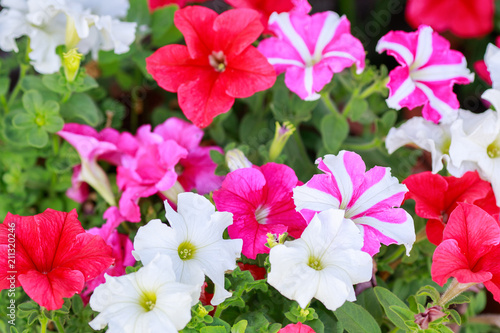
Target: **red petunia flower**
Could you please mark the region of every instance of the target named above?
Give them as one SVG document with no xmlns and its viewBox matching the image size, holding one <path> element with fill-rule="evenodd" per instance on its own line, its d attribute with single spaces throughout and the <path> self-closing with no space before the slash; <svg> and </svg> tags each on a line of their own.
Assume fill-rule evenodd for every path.
<svg viewBox="0 0 500 333">
<path fill-rule="evenodd" d="M 483 210 L 476 206 L 464 203 L 460 203 L 451 215 L 443 235 L 443 242 L 435 249 L 431 270 L 432 280 L 443 287 L 449 277 L 455 277 L 460 284 L 481 283 L 493 294 L 495 300 L 500 302 L 500 266 L 498 262 L 500 255 L 500 225 L 496 220 Z"/>
<path fill-rule="evenodd" d="M 257 92 L 270 88 L 276 80 L 276 74 L 273 67 L 259 51 L 251 45 L 259 36 L 263 30 L 257 11 L 246 9 L 238 9 L 226 11 L 220 15 L 210 9 L 199 6 L 190 6 L 175 12 L 174 22 L 176 26 L 184 35 L 187 46 L 179 45 L 166 45 L 146 59 L 148 71 L 163 89 L 178 93 L 179 104 L 187 118 L 199 127 L 209 126 L 215 116 L 227 112 L 234 103 L 235 98 L 246 98 Z"/>
<path fill-rule="evenodd" d="M 438 1 L 432 0 L 408 0 L 406 10 L 406 20 L 414 29 L 423 24 L 431 26 L 436 31 L 441 32 L 449 30 L 458 37 L 468 38 L 481 37 L 489 33 L 493 30 L 494 7 L 494 0 L 442 0 Z"/>
<path fill-rule="evenodd" d="M 48 209 L 44 212 L 37 215 L 24 217 L 8 213 L 4 221 L 0 226 L 0 290 L 12 288 L 11 284 L 22 286 L 24 290 L 35 302 L 49 310 L 53 310 L 61 308 L 64 302 L 63 298 L 68 298 L 82 291 L 85 283 L 99 275 L 114 263 L 111 249 L 100 236 L 92 235 L 85 232 L 77 218 L 76 209 L 68 213 Z M 15 258 L 10 257 L 9 249 L 15 249 Z"/>
<path fill-rule="evenodd" d="M 290 324 L 279 330 L 278 333 L 315 333 L 315 332 L 310 326 L 303 324 L 299 322 L 295 324 Z"/>
<path fill-rule="evenodd" d="M 157 9 L 160 8 L 170 5 L 175 4 L 182 8 L 183 7 L 189 2 L 196 2 L 200 3 L 208 0 L 148 0 L 148 2 L 149 10 L 152 12 Z"/>
<path fill-rule="evenodd" d="M 409 191 L 406 195 L 406 199 L 414 199 L 416 203 L 415 210 L 417 215 L 428 220 L 426 226 L 426 230 L 427 236 L 430 242 L 438 246 L 441 241 L 443 236 L 443 231 L 451 213 L 456 207 L 459 202 L 474 203 L 491 214 L 498 215 L 499 209 L 496 205 L 494 195 L 490 183 L 480 179 L 477 172 L 467 172 L 462 177 L 458 178 L 452 176 L 446 177 L 428 172 L 424 172 L 418 174 L 412 175 L 403 181 Z"/>
</svg>

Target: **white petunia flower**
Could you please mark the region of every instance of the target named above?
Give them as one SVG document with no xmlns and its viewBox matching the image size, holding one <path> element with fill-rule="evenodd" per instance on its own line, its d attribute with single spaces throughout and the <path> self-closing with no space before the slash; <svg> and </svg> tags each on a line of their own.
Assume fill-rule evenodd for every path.
<svg viewBox="0 0 500 333">
<path fill-rule="evenodd" d="M 89 304 L 94 311 L 101 312 L 88 324 L 95 330 L 103 329 L 108 326 L 107 333 L 159 332 L 173 333 L 183 329 L 190 320 L 191 316 L 192 293 L 195 286 L 183 284 L 176 281 L 175 274 L 172 268 L 172 262 L 168 256 L 159 255 L 135 273 L 117 277 L 105 275 L 106 281 L 95 289 L 90 299 Z"/>
<path fill-rule="evenodd" d="M 491 182 L 498 206 L 500 205 L 500 117 L 497 111 L 489 110 L 479 114 L 470 113 L 466 118 L 456 120 L 451 127 L 451 132 L 452 138 L 450 148 L 450 154 L 451 160 L 455 167 L 460 167 L 465 163 L 474 163 L 479 174 L 483 179 Z M 493 89 L 489 89 L 481 96 L 492 104 L 496 110 L 500 110 L 500 91 Z"/>
<path fill-rule="evenodd" d="M 111 0 L 105 1 L 89 0 L 2 0 L 1 4 L 4 8 L 0 13 L 0 48 L 5 51 L 19 51 L 14 40 L 26 34 L 30 39 L 30 52 L 29 56 L 32 64 L 39 73 L 46 74 L 57 72 L 61 65 L 61 59 L 56 53 L 57 46 L 66 44 L 70 48 L 77 46 L 80 52 L 85 54 L 91 51 L 94 58 L 96 58 L 99 50 L 108 51 L 112 50 L 118 54 L 127 52 L 135 37 L 136 23 L 128 22 L 121 22 L 118 18 L 125 17 L 129 4 L 127 0 Z"/>
<path fill-rule="evenodd" d="M 159 253 L 168 255 L 172 260 L 177 280 L 184 283 L 198 286 L 196 301 L 198 300 L 202 285 L 205 280 L 205 275 L 211 279 L 215 286 L 214 295 L 211 304 L 218 305 L 232 294 L 224 289 L 225 271 L 234 269 L 236 265 L 236 259 L 241 256 L 242 239 L 228 240 L 222 238 L 223 232 L 232 222 L 232 214 L 227 212 L 216 212 L 214 207 L 209 200 L 198 194 L 187 192 L 178 195 L 177 213 L 172 209 L 169 204 L 165 202 L 166 215 L 171 227 L 164 224 L 159 220 L 152 220 L 145 226 L 140 228 L 134 240 L 134 253 L 135 258 L 147 264 Z"/>
<path fill-rule="evenodd" d="M 333 311 L 340 307 L 346 300 L 351 301 L 356 300 L 353 284 L 369 281 L 372 277 L 373 262 L 371 256 L 360 250 L 363 246 L 363 238 L 360 231 L 352 221 L 344 218 L 344 211 L 340 210 L 330 209 L 315 215 L 299 239 L 288 241 L 281 245 L 274 246 L 270 252 L 271 271 L 268 276 L 268 283 L 274 287 L 283 295 L 298 302 L 301 307 L 305 308 L 313 297 L 319 300 L 329 309 Z"/>
<path fill-rule="evenodd" d="M 492 81 L 494 89 L 500 89 L 500 49 L 495 44 L 488 44 L 484 59 L 486 65 Z"/>
</svg>

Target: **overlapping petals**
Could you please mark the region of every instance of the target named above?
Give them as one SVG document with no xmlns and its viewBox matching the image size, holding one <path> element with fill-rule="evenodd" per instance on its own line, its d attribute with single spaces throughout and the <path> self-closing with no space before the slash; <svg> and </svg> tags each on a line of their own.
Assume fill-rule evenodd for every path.
<svg viewBox="0 0 500 333">
<path fill-rule="evenodd" d="M 256 11 L 245 9 L 230 10 L 218 15 L 208 8 L 193 6 L 177 11 L 174 18 L 175 25 L 184 35 L 187 46 L 177 45 L 168 45 L 159 49 L 151 56 L 146 59 L 148 71 L 163 89 L 178 93 L 179 104 L 187 118 L 199 127 L 207 127 L 214 117 L 229 110 L 233 104 L 235 99 L 248 97 L 259 91 L 270 88 L 275 82 L 276 76 L 272 67 L 261 53 L 251 45 L 261 33 L 263 29 Z"/>
<path fill-rule="evenodd" d="M 362 71 L 365 65 L 365 51 L 360 41 L 350 34 L 350 23 L 345 16 L 339 17 L 337 13 L 329 11 L 310 16 L 298 13 L 273 13 L 270 18 L 268 28 L 277 36 L 262 41 L 258 48 L 268 59 L 275 69 L 277 74 L 285 73 L 285 83 L 289 89 L 305 100 L 314 100 L 320 98 L 318 93 L 332 79 L 333 75 L 356 63 L 358 73 Z"/>
<path fill-rule="evenodd" d="M 456 110 L 460 107 L 453 89 L 454 83 L 465 84 L 473 81 L 474 75 L 468 70 L 465 57 L 458 51 L 450 50 L 450 43 L 427 26 L 420 26 L 418 31 L 409 33 L 398 31 L 392 31 L 381 38 L 377 45 L 377 50 L 380 54 L 385 51 L 390 55 L 395 57 L 401 66 L 397 67 L 389 74 L 390 80 L 388 84 L 390 94 L 386 104 L 390 107 L 398 110 L 404 107 L 413 108 L 424 105 L 422 112 L 424 118 L 436 123 L 453 121 L 456 117 Z"/>
<path fill-rule="evenodd" d="M 9 213 L 0 227 L 0 252 L 2 256 L 0 263 L 0 289 L 6 289 L 10 287 L 7 277 L 15 274 L 16 287 L 22 286 L 24 291 L 37 303 L 49 310 L 61 309 L 65 298 L 71 297 L 82 290 L 86 281 L 92 280 L 106 270 L 114 262 L 111 249 L 100 236 L 93 235 L 86 233 L 77 219 L 77 215 L 75 210 L 68 213 L 48 209 L 43 213 L 32 216 L 23 217 Z M 8 244 L 13 244 L 8 237 L 12 233 L 13 229 L 15 233 L 15 272 L 9 267 L 7 254 Z"/>
<path fill-rule="evenodd" d="M 269 248 L 265 245 L 267 241 L 267 234 L 270 233 L 278 235 L 287 232 L 293 237 L 298 238 L 306 226 L 306 222 L 300 214 L 296 212 L 292 197 L 292 189 L 299 183 L 294 171 L 289 166 L 273 163 L 269 163 L 260 167 L 238 169 L 228 174 L 222 185 L 221 189 L 215 192 L 213 198 L 218 210 L 230 212 L 234 215 L 234 223 L 227 229 L 231 238 L 243 238 L 243 255 L 254 260 L 259 253 L 269 253 Z"/>
<path fill-rule="evenodd" d="M 304 185 L 293 189 L 296 208 L 309 222 L 316 213 L 332 208 L 345 210 L 345 217 L 352 220 L 362 232 L 364 239 L 363 251 L 373 255 L 379 252 L 380 244 L 404 244 L 408 255 L 415 240 L 415 232 L 412 218 L 404 209 L 398 208 L 401 204 L 407 191 L 406 185 L 399 184 L 397 179 L 391 176 L 390 168 L 375 167 L 367 171 L 364 163 L 360 156 L 355 153 L 347 151 L 342 151 L 336 156 L 327 154 L 323 159 L 319 158 L 316 162 L 325 174 L 316 175 Z"/>
</svg>

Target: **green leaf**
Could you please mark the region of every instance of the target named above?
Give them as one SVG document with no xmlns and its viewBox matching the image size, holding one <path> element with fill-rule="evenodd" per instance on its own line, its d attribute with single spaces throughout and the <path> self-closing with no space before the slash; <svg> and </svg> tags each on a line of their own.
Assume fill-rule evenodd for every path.
<svg viewBox="0 0 500 333">
<path fill-rule="evenodd" d="M 390 309 L 391 310 L 396 313 L 399 317 L 405 321 L 408 320 L 414 320 L 414 313 L 410 310 L 406 308 L 395 305 L 389 307 Z"/>
<path fill-rule="evenodd" d="M 91 126 L 97 126 L 102 120 L 102 116 L 96 105 L 90 96 L 86 94 L 82 93 L 75 93 L 70 97 L 66 103 L 62 104 L 60 112 L 62 116 L 66 122 L 75 122 L 84 123 Z"/>
<path fill-rule="evenodd" d="M 440 293 L 433 287 L 428 285 L 419 289 L 419 290 L 416 295 L 418 296 L 423 295 L 429 296 L 432 300 L 433 302 L 437 302 L 440 298 Z"/>
<path fill-rule="evenodd" d="M 12 120 L 12 124 L 16 127 L 19 128 L 23 128 L 36 127 L 35 120 L 35 116 L 31 114 L 29 114 L 23 111 L 24 112 L 16 114 Z"/>
<path fill-rule="evenodd" d="M 78 93 L 85 92 L 92 89 L 96 88 L 99 86 L 96 80 L 84 72 L 80 72 L 80 73 L 75 81 L 71 83 L 69 83 L 71 90 Z"/>
<path fill-rule="evenodd" d="M 245 333 L 246 327 L 247 329 L 248 321 L 246 320 L 240 320 L 239 322 L 234 325 L 231 329 L 231 333 Z"/>
<path fill-rule="evenodd" d="M 226 329 L 222 326 L 209 326 L 201 328 L 200 332 L 203 333 L 226 333 Z"/>
<path fill-rule="evenodd" d="M 349 125 L 346 119 L 342 115 L 335 113 L 331 113 L 323 117 L 321 121 L 320 130 L 322 136 L 323 144 L 328 153 L 334 154 L 338 153 L 340 147 L 343 142 L 347 137 L 349 133 Z"/>
<path fill-rule="evenodd" d="M 9 89 L 10 83 L 10 78 L 6 77 L 0 77 L 0 96 L 2 96 L 6 95 Z"/>
<path fill-rule="evenodd" d="M 374 333 L 381 332 L 380 327 L 372 316 L 365 309 L 358 305 L 352 302 L 346 301 L 343 305 L 334 312 L 335 315 L 346 331 L 350 333 L 360 333 L 364 332 L 369 333 Z"/>
<path fill-rule="evenodd" d="M 398 328 L 406 330 L 406 326 L 403 320 L 399 317 L 400 316 L 389 307 L 395 305 L 405 309 L 409 311 L 409 309 L 403 301 L 402 301 L 395 295 L 390 291 L 382 287 L 376 287 L 374 289 L 375 295 L 384 309 L 387 316 L 391 322 L 395 324 Z"/>
<path fill-rule="evenodd" d="M 448 307 L 453 304 L 459 304 L 468 303 L 470 302 L 470 298 L 462 294 L 454 298 L 450 301 L 447 304 L 446 302 L 446 307 Z"/>
<path fill-rule="evenodd" d="M 461 324 L 461 317 L 459 313 L 455 310 L 451 309 L 447 311 L 451 317 L 452 320 L 460 326 Z"/>
<path fill-rule="evenodd" d="M 42 128 L 38 128 L 32 127 L 34 128 L 29 128 L 28 137 L 28 144 L 34 147 L 38 148 L 42 148 L 46 146 L 48 142 L 49 137 L 46 131 Z"/>
<path fill-rule="evenodd" d="M 26 75 L 21 84 L 23 90 L 27 91 L 31 90 L 35 90 L 42 94 L 45 100 L 56 100 L 56 101 L 60 99 L 60 95 L 52 91 L 46 87 L 43 83 L 42 76 Z"/>
<path fill-rule="evenodd" d="M 454 331 L 448 327 L 444 325 L 440 325 L 437 329 L 440 333 L 454 333 Z"/>
<path fill-rule="evenodd" d="M 359 98 L 361 97 L 357 97 L 352 99 L 351 99 L 347 105 L 345 107 L 343 112 L 350 120 L 355 121 L 359 120 L 363 114 L 367 111 L 369 107 L 368 102 L 364 99 Z"/>
<path fill-rule="evenodd" d="M 159 47 L 175 42 L 178 37 L 182 36 L 179 32 L 172 34 L 171 29 L 173 26 L 174 14 L 179 8 L 178 4 L 174 4 L 155 10 L 152 15 L 152 42 L 153 46 Z"/>
<path fill-rule="evenodd" d="M 127 14 L 126 20 L 129 22 L 136 22 L 138 26 L 146 25 L 150 26 L 151 15 L 149 11 L 148 4 L 147 0 L 131 0 L 130 3 L 130 7 Z"/>
<path fill-rule="evenodd" d="M 40 107 L 43 103 L 43 99 L 41 94 L 37 91 L 33 90 L 29 90 L 23 95 L 22 100 L 24 108 L 27 112 L 31 114 L 35 114 L 36 112 Z"/>
<path fill-rule="evenodd" d="M 70 91 L 67 86 L 66 82 L 67 82 L 65 78 L 62 76 L 60 72 L 58 72 L 53 74 L 47 75 L 43 75 L 42 80 L 43 83 L 45 87 L 52 91 L 60 94 L 64 94 L 69 92 Z"/>
</svg>

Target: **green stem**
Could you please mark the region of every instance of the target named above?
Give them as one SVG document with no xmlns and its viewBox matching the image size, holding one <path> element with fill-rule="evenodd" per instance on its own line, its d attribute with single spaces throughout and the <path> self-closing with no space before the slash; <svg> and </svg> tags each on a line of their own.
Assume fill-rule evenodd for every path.
<svg viewBox="0 0 500 333">
<path fill-rule="evenodd" d="M 215 318 L 219 318 L 222 312 L 225 308 L 226 307 L 221 306 L 221 305 L 220 303 L 217 307 L 213 317 Z"/>
<path fill-rule="evenodd" d="M 371 95 L 377 90 L 378 86 L 378 82 L 375 82 L 373 83 L 361 93 L 360 97 L 361 99 L 365 99 L 369 97 Z"/>
<path fill-rule="evenodd" d="M 8 113 L 9 112 L 9 108 L 5 96 L 0 96 L 0 102 L 2 106 L 5 111 L 5 113 Z"/>
<path fill-rule="evenodd" d="M 310 160 L 308 155 L 304 144 L 297 129 L 293 134 L 294 138 L 295 141 L 299 149 L 299 153 L 303 162 L 309 163 Z"/>
<path fill-rule="evenodd" d="M 378 148 L 382 142 L 379 138 L 375 137 L 369 142 L 361 144 L 354 144 L 350 143 L 344 144 L 342 145 L 343 149 L 350 150 L 350 151 L 363 150 L 370 150 L 376 148 Z"/>
<path fill-rule="evenodd" d="M 63 96 L 60 101 L 60 104 L 63 104 L 67 102 L 71 96 L 72 94 L 72 92 L 66 92 Z"/>
<path fill-rule="evenodd" d="M 43 314 L 44 313 L 41 313 L 39 319 L 41 326 L 40 332 L 42 333 L 46 333 L 47 326 L 48 320 Z"/>
<path fill-rule="evenodd" d="M 336 105 L 331 99 L 328 93 L 322 93 L 321 96 L 321 98 L 325 106 L 333 113 L 341 114 L 341 113 Z"/>
<path fill-rule="evenodd" d="M 6 113 L 8 113 L 8 108 L 10 108 L 14 102 L 18 94 L 21 89 L 21 83 L 23 80 L 29 67 L 29 65 L 25 64 L 21 64 L 20 67 L 20 72 L 18 80 L 11 95 L 10 96 L 8 101 L 7 106 L 8 107 Z"/>
<path fill-rule="evenodd" d="M 54 155 L 58 155 L 59 151 L 60 144 L 59 141 L 59 136 L 55 134 L 53 134 L 53 147 Z"/>
<path fill-rule="evenodd" d="M 390 263 L 394 262 L 395 261 L 404 254 L 406 249 L 405 248 L 404 246 L 400 246 L 393 254 L 386 259 L 384 259 L 385 262 Z"/>
<path fill-rule="evenodd" d="M 56 316 L 54 320 L 54 322 L 57 328 L 58 332 L 63 333 L 65 332 L 65 330 L 63 326 L 60 321 L 60 317 L 58 316 Z"/>
<path fill-rule="evenodd" d="M 415 243 L 417 243 L 423 240 L 427 239 L 426 228 L 424 227 L 416 234 L 416 238 Z"/>
</svg>

